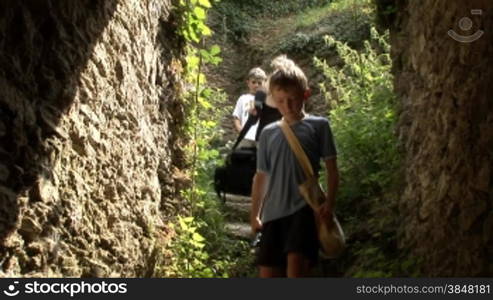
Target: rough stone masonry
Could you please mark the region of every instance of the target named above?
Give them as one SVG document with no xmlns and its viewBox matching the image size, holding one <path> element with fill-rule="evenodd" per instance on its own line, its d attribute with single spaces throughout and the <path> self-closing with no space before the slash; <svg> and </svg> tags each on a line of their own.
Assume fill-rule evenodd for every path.
<svg viewBox="0 0 493 300">
<path fill-rule="evenodd" d="M 184 42 L 176 33 L 177 17 L 169 0 L 120 0 L 48 1 L 8 0 L 0 2 L 0 277 L 11 276 L 89 277 L 100 276 L 152 276 L 159 240 L 166 239 L 166 217 L 175 214 L 179 206 L 175 201 L 178 181 L 173 175 L 183 166 L 180 131 L 184 116 L 183 107 L 176 95 L 180 87 L 180 68 Z"/>
<path fill-rule="evenodd" d="M 486 0 L 460 1 L 417 1 L 397 1 L 397 22 L 391 31 L 396 91 L 399 95 L 401 107 L 399 132 L 405 153 L 405 185 L 400 203 L 400 210 L 402 217 L 402 246 L 409 249 L 423 261 L 423 276 L 482 276 L 487 277 L 493 274 L 493 162 L 493 85 L 493 13 L 493 2 Z M 467 43 L 457 41 L 447 34 L 450 29 L 467 37 L 482 29 L 485 34 L 475 42 Z M 470 17 L 472 28 L 468 31 L 460 30 L 460 21 Z M 474 10 L 482 10 L 482 15 L 473 15 Z"/>
</svg>

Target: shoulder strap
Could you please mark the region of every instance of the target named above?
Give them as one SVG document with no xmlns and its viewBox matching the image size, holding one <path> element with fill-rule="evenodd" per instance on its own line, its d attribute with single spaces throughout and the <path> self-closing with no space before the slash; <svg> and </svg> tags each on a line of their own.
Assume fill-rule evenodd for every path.
<svg viewBox="0 0 493 300">
<path fill-rule="evenodd" d="M 249 114 L 247 121 L 240 132 L 238 137 L 233 147 L 233 151 L 234 150 L 247 133 L 250 128 L 259 120 L 260 120 L 263 112 L 266 100 L 267 95 L 265 90 L 261 88 L 261 89 L 257 90 L 254 96 L 254 100 L 256 104 L 257 110 L 257 114 L 256 116 Z M 258 129 L 255 135 L 255 140 L 257 140 L 258 134 Z"/>
<path fill-rule="evenodd" d="M 240 132 L 238 137 L 232 149 L 234 150 L 245 136 L 250 128 L 257 122 L 258 118 L 257 116 L 252 116 L 254 115 L 249 114 L 249 116 L 241 131 Z"/>
<path fill-rule="evenodd" d="M 298 139 L 290 127 L 287 123 L 283 118 L 280 122 L 280 126 L 291 148 L 298 160 L 300 164 L 304 171 L 306 177 L 310 177 L 314 176 L 313 168 L 305 152 L 300 144 Z"/>
</svg>

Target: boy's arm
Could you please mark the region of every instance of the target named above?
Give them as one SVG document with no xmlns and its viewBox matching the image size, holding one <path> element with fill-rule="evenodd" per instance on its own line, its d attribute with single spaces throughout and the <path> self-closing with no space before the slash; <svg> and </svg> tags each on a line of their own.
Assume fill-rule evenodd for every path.
<svg viewBox="0 0 493 300">
<path fill-rule="evenodd" d="M 252 232 L 255 233 L 261 230 L 262 225 L 260 219 L 260 209 L 262 204 L 262 200 L 265 194 L 265 190 L 267 181 L 267 173 L 257 170 L 257 171 L 253 179 L 252 190 L 252 205 L 250 217 L 250 221 Z"/>
<path fill-rule="evenodd" d="M 235 129 L 238 131 L 236 132 L 241 132 L 242 127 L 239 118 L 235 117 L 234 118 L 234 123 Z"/>
<path fill-rule="evenodd" d="M 321 212 L 322 217 L 329 217 L 331 216 L 335 206 L 335 199 L 339 184 L 339 174 L 337 164 L 337 160 L 336 157 L 325 160 L 325 165 L 327 173 L 327 185 L 328 189 L 326 197 L 327 200 L 325 204 L 322 205 L 320 209 L 321 209 L 320 214 Z"/>
<path fill-rule="evenodd" d="M 240 132 L 242 128 L 240 120 L 240 116 L 242 116 L 243 112 L 242 100 L 241 95 L 240 97 L 237 101 L 232 115 L 233 115 L 234 121 L 233 119 L 234 126 L 237 132 Z"/>
</svg>

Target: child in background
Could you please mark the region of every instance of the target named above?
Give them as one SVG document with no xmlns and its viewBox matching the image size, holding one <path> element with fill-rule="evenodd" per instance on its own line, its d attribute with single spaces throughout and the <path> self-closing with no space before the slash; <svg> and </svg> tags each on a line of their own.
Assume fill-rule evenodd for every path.
<svg viewBox="0 0 493 300">
<path fill-rule="evenodd" d="M 257 67 L 250 70 L 248 74 L 246 82 L 249 90 L 247 94 L 241 95 L 237 101 L 235 108 L 233 112 L 234 122 L 235 129 L 240 132 L 247 120 L 250 113 L 254 111 L 254 100 L 255 94 L 259 88 L 263 85 L 266 79 L 266 73 L 260 68 Z M 245 136 L 243 140 L 239 143 L 238 148 L 251 147 L 256 147 L 255 137 L 257 129 L 257 122 L 249 129 Z"/>
</svg>

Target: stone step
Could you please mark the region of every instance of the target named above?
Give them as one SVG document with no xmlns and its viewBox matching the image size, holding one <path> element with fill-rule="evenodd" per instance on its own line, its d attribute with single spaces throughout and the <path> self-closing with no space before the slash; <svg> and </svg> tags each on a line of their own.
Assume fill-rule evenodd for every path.
<svg viewBox="0 0 493 300">
<path fill-rule="evenodd" d="M 247 196 L 239 195 L 230 194 L 226 194 L 226 202 L 230 201 L 233 202 L 239 202 L 244 203 L 242 202 L 249 203 L 251 202 L 251 197 Z"/>
<path fill-rule="evenodd" d="M 250 212 L 250 205 L 248 202 L 247 204 L 243 203 L 230 203 L 226 202 L 224 210 L 226 214 L 226 218 L 232 221 L 240 221 L 249 222 Z"/>
<path fill-rule="evenodd" d="M 226 198 L 225 202 L 242 203 L 250 203 L 251 201 L 251 197 L 247 196 L 238 195 L 232 194 L 225 194 L 225 198 Z M 214 197 L 218 199 L 219 201 L 223 201 L 222 196 L 221 194 L 221 198 L 218 198 L 217 194 L 209 192 L 209 195 Z"/>
<path fill-rule="evenodd" d="M 227 223 L 226 224 L 226 228 L 229 233 L 235 237 L 247 240 L 251 240 L 252 238 L 250 225 L 248 223 L 240 222 L 229 222 Z"/>
<path fill-rule="evenodd" d="M 251 198 L 246 196 L 230 194 L 226 194 L 226 199 L 224 203 L 223 210 L 225 214 L 227 220 L 234 222 L 240 222 L 242 221 L 248 223 L 249 219 L 251 203 Z M 214 194 L 216 197 L 218 196 Z"/>
</svg>

